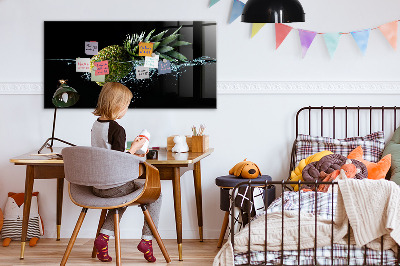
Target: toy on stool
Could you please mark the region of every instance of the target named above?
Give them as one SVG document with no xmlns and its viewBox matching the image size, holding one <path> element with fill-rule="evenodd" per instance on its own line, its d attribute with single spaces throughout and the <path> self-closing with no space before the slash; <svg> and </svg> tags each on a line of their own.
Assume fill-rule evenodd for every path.
<svg viewBox="0 0 400 266">
<path fill-rule="evenodd" d="M 250 179 L 257 178 L 261 173 L 258 166 L 254 163 L 250 161 L 246 161 L 247 159 L 247 157 L 244 161 L 237 163 L 229 172 L 230 175 L 234 175 L 238 177 L 240 176 L 241 177 Z"/>
<path fill-rule="evenodd" d="M 17 193 L 9 192 L 7 201 L 4 210 L 4 217 L 3 226 L 1 230 L 1 234 L 3 241 L 3 246 L 5 247 L 9 246 L 11 240 L 21 240 L 23 213 L 24 193 Z M 40 192 L 33 192 L 32 195 L 31 205 L 29 218 L 27 235 L 27 239 L 30 239 L 29 246 L 35 246 L 41 235 L 43 235 L 43 230 L 44 230 L 42 221 L 38 211 L 38 202 L 37 197 Z"/>
</svg>

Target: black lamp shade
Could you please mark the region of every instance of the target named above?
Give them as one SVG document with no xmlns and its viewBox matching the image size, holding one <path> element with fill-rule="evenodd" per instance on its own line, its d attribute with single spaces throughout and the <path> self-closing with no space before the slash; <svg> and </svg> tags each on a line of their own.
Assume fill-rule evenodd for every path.
<svg viewBox="0 0 400 266">
<path fill-rule="evenodd" d="M 61 108 L 65 107 L 69 107 L 73 105 L 78 101 L 79 97 L 79 95 L 76 90 L 64 83 L 62 83 L 55 92 L 52 99 L 52 103 L 57 107 L 61 107 Z"/>
<path fill-rule="evenodd" d="M 298 0 L 249 0 L 245 5 L 242 14 L 242 22 L 253 23 L 280 23 L 301 22 L 305 22 L 305 14 L 303 8 L 301 4 Z"/>
</svg>

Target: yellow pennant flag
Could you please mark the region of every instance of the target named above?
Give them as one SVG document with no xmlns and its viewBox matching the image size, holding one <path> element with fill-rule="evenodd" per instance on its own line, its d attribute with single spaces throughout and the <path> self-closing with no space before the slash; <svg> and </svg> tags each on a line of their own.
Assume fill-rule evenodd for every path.
<svg viewBox="0 0 400 266">
<path fill-rule="evenodd" d="M 252 33 L 251 38 L 253 38 L 266 23 L 253 23 L 252 26 Z"/>
</svg>

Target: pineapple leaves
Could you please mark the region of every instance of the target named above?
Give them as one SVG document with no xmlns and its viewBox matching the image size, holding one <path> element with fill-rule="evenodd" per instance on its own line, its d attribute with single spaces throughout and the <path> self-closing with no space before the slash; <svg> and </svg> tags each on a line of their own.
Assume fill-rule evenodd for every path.
<svg viewBox="0 0 400 266">
<path fill-rule="evenodd" d="M 150 40 L 152 34 L 154 33 L 155 29 L 153 29 L 147 36 L 144 41 L 144 42 L 148 43 Z"/>
<path fill-rule="evenodd" d="M 164 35 L 168 30 L 166 30 L 152 37 L 151 40 L 153 42 L 159 42 L 162 38 Z"/>
<path fill-rule="evenodd" d="M 160 45 L 167 45 L 174 41 L 178 38 L 180 34 L 172 34 L 170 35 L 161 41 Z"/>
<path fill-rule="evenodd" d="M 160 42 L 154 42 L 153 45 L 153 51 L 155 51 L 160 44 Z"/>
<path fill-rule="evenodd" d="M 177 41 L 175 42 L 169 46 L 173 47 L 176 47 L 186 45 L 191 45 L 192 43 L 184 41 Z"/>
<path fill-rule="evenodd" d="M 159 58 L 160 57 L 167 60 L 171 61 L 175 61 L 177 60 L 167 55 L 163 54 L 159 54 Z"/>
<path fill-rule="evenodd" d="M 170 46 L 159 46 L 161 47 L 157 49 L 157 52 L 162 53 L 164 53 L 174 50 L 174 48 Z"/>
<path fill-rule="evenodd" d="M 167 55 L 175 58 L 181 61 L 185 61 L 183 62 L 187 61 L 187 58 L 182 54 L 178 52 L 174 51 L 170 51 L 166 53 Z"/>
</svg>

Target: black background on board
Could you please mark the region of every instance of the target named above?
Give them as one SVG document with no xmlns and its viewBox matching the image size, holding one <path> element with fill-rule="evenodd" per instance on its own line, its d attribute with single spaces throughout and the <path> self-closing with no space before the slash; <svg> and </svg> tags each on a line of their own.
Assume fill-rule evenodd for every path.
<svg viewBox="0 0 400 266">
<path fill-rule="evenodd" d="M 48 59 L 65 59 L 88 58 L 93 56 L 85 55 L 84 45 L 86 41 L 97 41 L 99 45 L 99 51 L 104 48 L 110 45 L 118 45 L 122 46 L 127 34 L 140 33 L 144 31 L 148 34 L 151 30 L 156 29 L 152 36 L 166 29 L 171 29 L 163 36 L 168 36 L 179 27 L 166 27 L 164 22 L 156 21 L 136 22 L 118 21 L 89 22 L 83 21 L 46 21 L 44 24 L 44 108 L 55 108 L 51 101 L 55 91 L 59 85 L 58 80 L 63 79 L 68 79 L 67 84 L 77 90 L 80 96 L 79 101 L 73 106 L 68 108 L 95 108 L 101 87 L 94 82 L 84 79 L 81 72 L 76 72 L 76 67 L 75 63 L 68 65 L 63 61 L 45 60 Z M 142 99 L 136 99 L 131 103 L 130 108 L 216 108 L 216 97 L 210 98 L 179 97 L 178 95 L 164 92 L 163 89 L 169 86 L 177 86 L 179 80 L 169 78 L 165 75 L 160 75 L 152 84 L 151 88 L 132 83 L 124 83 L 135 95 L 135 91 L 139 91 Z M 192 37 L 191 39 L 184 35 L 181 39 L 192 43 L 191 47 L 196 47 Z M 207 68 L 209 65 L 203 66 L 194 66 L 191 68 Z M 184 54 L 189 60 L 193 59 L 190 55 Z M 204 76 L 196 78 L 204 80 Z M 216 90 L 216 83 L 215 87 L 210 89 Z M 206 44 L 213 45 L 215 50 L 215 44 Z"/>
</svg>

